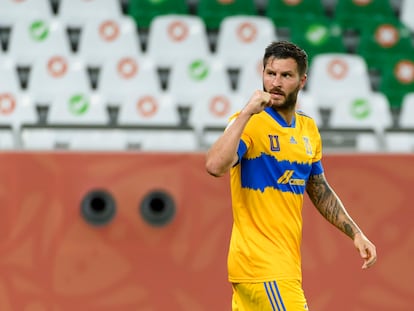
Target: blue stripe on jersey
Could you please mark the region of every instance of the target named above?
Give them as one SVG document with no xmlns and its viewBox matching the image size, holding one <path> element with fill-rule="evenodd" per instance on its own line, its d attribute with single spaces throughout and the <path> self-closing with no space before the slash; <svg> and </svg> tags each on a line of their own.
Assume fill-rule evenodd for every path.
<svg viewBox="0 0 414 311">
<path fill-rule="evenodd" d="M 322 174 L 324 171 L 321 160 L 316 162 L 312 164 L 312 169 L 310 175 L 315 175 Z"/>
<path fill-rule="evenodd" d="M 247 150 L 247 146 L 243 140 L 240 140 L 239 143 L 238 151 L 237 152 L 239 160 L 238 162 L 240 162 L 243 156 L 246 152 Z"/>
<path fill-rule="evenodd" d="M 265 188 L 270 187 L 285 192 L 292 192 L 296 194 L 303 194 L 306 187 L 306 182 L 310 174 L 313 169 L 311 165 L 307 163 L 301 163 L 286 161 L 279 161 L 272 156 L 262 153 L 261 156 L 253 159 L 242 158 L 241 173 L 241 184 L 243 188 L 248 188 L 254 190 L 259 190 L 263 192 Z M 288 170 L 293 171 L 293 173 L 288 180 L 278 183 L 278 179 Z M 292 180 L 302 180 L 305 182 L 301 185 L 292 183 Z M 319 169 L 315 169 L 317 172 Z"/>
</svg>

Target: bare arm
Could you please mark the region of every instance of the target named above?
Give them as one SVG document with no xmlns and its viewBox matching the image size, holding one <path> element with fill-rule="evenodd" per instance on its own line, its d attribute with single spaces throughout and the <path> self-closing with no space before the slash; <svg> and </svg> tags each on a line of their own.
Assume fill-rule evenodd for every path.
<svg viewBox="0 0 414 311">
<path fill-rule="evenodd" d="M 262 91 L 257 90 L 253 95 L 247 104 L 234 121 L 224 132 L 220 138 L 214 143 L 208 151 L 206 157 L 206 168 L 209 174 L 218 177 L 223 175 L 238 161 L 237 151 L 241 136 L 245 127 L 253 114 L 261 112 L 269 104 L 270 98 L 270 94 Z"/>
<path fill-rule="evenodd" d="M 306 190 L 311 200 L 314 205 L 324 218 L 352 239 L 361 256 L 364 260 L 363 269 L 367 268 L 371 266 L 375 263 L 377 257 L 375 245 L 370 242 L 362 232 L 362 231 L 348 213 L 337 195 L 329 185 L 324 175 L 324 174 L 310 176 Z"/>
</svg>

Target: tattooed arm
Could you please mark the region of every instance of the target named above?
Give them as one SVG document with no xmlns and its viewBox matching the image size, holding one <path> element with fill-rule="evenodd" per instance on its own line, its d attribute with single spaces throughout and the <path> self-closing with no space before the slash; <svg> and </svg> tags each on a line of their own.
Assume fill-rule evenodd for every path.
<svg viewBox="0 0 414 311">
<path fill-rule="evenodd" d="M 329 185 L 323 173 L 318 175 L 312 175 L 309 180 L 307 185 L 306 190 L 312 202 L 322 216 L 353 240 L 356 247 L 364 261 L 362 268 L 364 269 L 372 266 L 375 262 L 377 257 L 376 253 L 376 249 L 373 243 L 371 243 L 348 213 L 337 195 Z"/>
</svg>

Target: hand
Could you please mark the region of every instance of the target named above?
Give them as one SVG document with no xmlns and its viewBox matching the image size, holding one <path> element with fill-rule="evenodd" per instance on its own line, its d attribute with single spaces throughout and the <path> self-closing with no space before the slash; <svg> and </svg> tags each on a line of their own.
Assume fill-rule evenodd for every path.
<svg viewBox="0 0 414 311">
<path fill-rule="evenodd" d="M 354 237 L 354 244 L 358 251 L 359 251 L 360 255 L 364 260 L 364 262 L 362 266 L 362 269 L 366 269 L 370 267 L 376 262 L 377 258 L 376 248 L 374 244 L 368 240 L 368 239 L 363 233 L 359 232 Z"/>
<path fill-rule="evenodd" d="M 243 110 L 251 115 L 259 113 L 265 109 L 267 107 L 271 105 L 271 97 L 270 93 L 259 90 L 256 90 L 249 100 L 249 101 Z"/>
</svg>

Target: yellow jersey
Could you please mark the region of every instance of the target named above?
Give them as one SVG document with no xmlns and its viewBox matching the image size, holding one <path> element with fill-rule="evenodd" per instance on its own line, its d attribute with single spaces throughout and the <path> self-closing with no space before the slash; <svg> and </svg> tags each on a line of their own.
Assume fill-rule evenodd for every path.
<svg viewBox="0 0 414 311">
<path fill-rule="evenodd" d="M 239 162 L 230 170 L 231 194 L 232 198 L 233 224 L 228 257 L 228 270 L 230 282 L 263 282 L 282 279 L 302 279 L 300 246 L 302 237 L 302 212 L 303 198 L 308 178 L 314 174 L 320 174 L 324 171 L 321 163 L 322 151 L 322 145 L 319 131 L 314 120 L 301 112 L 297 111 L 292 124 L 288 125 L 284 119 L 273 109 L 269 107 L 260 113 L 252 116 L 245 128 L 241 137 L 238 150 Z M 231 119 L 238 117 L 237 112 Z"/>
</svg>

